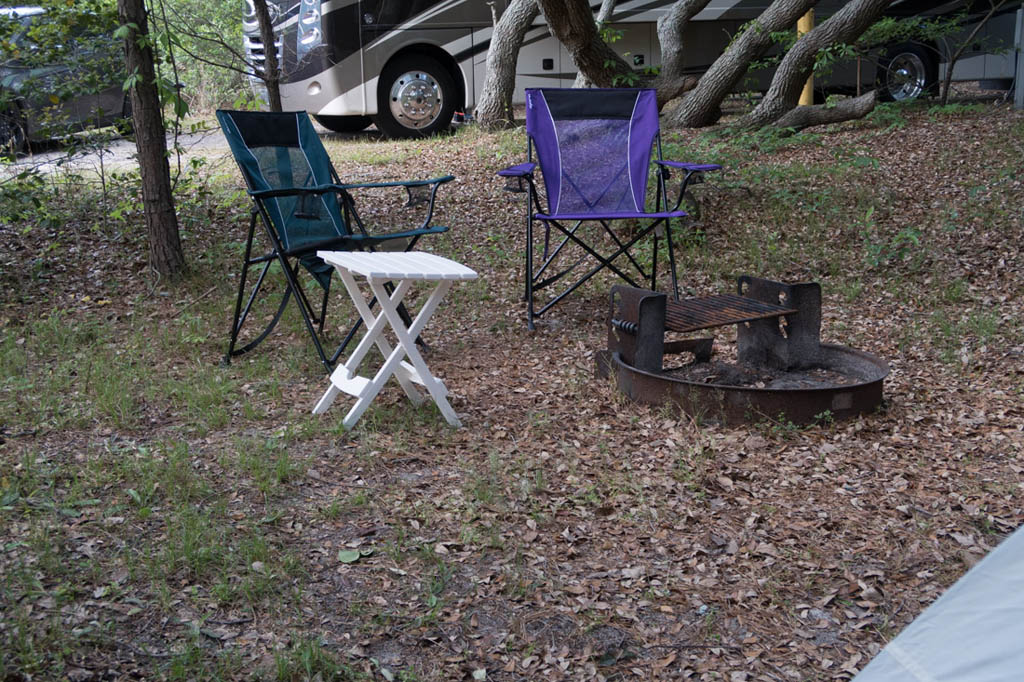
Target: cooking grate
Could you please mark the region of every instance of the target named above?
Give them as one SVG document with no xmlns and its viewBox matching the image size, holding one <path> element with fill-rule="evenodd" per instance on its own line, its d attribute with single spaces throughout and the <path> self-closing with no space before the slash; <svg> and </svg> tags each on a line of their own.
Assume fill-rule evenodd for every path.
<svg viewBox="0 0 1024 682">
<path fill-rule="evenodd" d="M 748 297 L 732 294 L 725 294 L 677 301 L 667 300 L 664 326 L 668 331 L 687 332 L 756 320 L 795 314 L 798 310 L 768 303 L 764 303 Z"/>
</svg>

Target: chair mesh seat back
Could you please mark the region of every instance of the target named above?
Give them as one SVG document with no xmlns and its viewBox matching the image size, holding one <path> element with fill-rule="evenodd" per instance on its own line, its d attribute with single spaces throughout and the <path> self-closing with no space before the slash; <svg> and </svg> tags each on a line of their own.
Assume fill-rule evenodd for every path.
<svg viewBox="0 0 1024 682">
<path fill-rule="evenodd" d="M 333 182 L 329 157 L 305 112 L 266 113 L 222 110 L 217 115 L 236 160 L 241 168 L 250 191 L 303 188 L 327 185 Z M 349 234 L 336 196 L 332 193 L 268 198 L 262 200 L 286 251 Z"/>
<path fill-rule="evenodd" d="M 658 131 L 658 115 L 655 91 L 651 89 L 526 89 L 527 130 L 536 151 L 547 194 L 550 214 L 606 216 L 644 212 L 651 148 Z"/>
</svg>

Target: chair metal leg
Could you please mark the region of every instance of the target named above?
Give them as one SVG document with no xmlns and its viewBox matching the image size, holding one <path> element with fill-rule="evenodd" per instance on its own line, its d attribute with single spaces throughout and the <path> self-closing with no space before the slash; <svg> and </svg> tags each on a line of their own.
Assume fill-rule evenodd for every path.
<svg viewBox="0 0 1024 682">
<path fill-rule="evenodd" d="M 672 222 L 670 219 L 666 221 L 666 242 L 669 258 L 672 289 L 674 300 L 679 301 L 679 293 L 677 269 L 676 260 L 674 254 L 674 246 L 672 240 Z"/>
<path fill-rule="evenodd" d="M 534 248 L 533 239 L 533 219 L 530 213 L 532 201 L 532 193 L 528 195 L 527 204 L 526 231 L 526 253 L 525 272 L 526 290 L 527 318 L 528 330 L 532 331 L 535 330 L 534 318 L 533 283 L 534 276 L 533 269 L 533 252 Z"/>
<path fill-rule="evenodd" d="M 330 292 L 329 279 L 328 281 L 328 286 L 324 289 L 321 304 L 318 329 L 318 334 L 323 334 L 326 319 L 326 315 L 329 292 Z"/>
<path fill-rule="evenodd" d="M 260 292 L 274 257 L 270 255 L 255 258 L 251 256 L 254 231 L 255 212 L 250 227 L 232 322 L 230 332 L 228 349 L 222 361 L 225 365 L 230 363 L 231 358 L 246 353 L 260 344 L 272 331 L 282 317 L 291 293 L 290 289 L 286 289 L 275 313 L 265 328 L 251 341 L 240 348 L 236 348 L 241 331 L 245 324 L 252 307 Z M 249 273 L 252 266 L 262 262 L 264 266 L 256 280 L 243 308 L 242 304 Z"/>
<path fill-rule="evenodd" d="M 298 307 L 305 326 L 314 344 L 318 355 L 328 375 L 334 368 L 330 360 L 325 354 L 318 334 L 311 318 L 311 309 L 308 301 L 296 278 L 295 273 L 289 265 L 286 258 L 282 253 L 278 252 L 277 256 L 287 281 L 289 289 L 294 292 L 298 303 Z M 296 262 L 296 269 L 299 263 Z"/>
<path fill-rule="evenodd" d="M 657 229 L 655 229 L 652 234 L 652 259 L 650 275 L 650 290 L 656 291 L 657 287 L 657 274 L 658 248 L 659 238 L 657 233 Z"/>
<path fill-rule="evenodd" d="M 257 213 L 253 211 L 248 232 L 243 264 L 233 317 L 231 325 L 228 350 L 224 358 L 225 364 L 229 363 L 231 358 L 234 354 L 234 348 L 240 328 L 240 319 L 242 315 L 242 300 L 244 296 L 245 288 L 250 262 L 253 238 Z"/>
</svg>

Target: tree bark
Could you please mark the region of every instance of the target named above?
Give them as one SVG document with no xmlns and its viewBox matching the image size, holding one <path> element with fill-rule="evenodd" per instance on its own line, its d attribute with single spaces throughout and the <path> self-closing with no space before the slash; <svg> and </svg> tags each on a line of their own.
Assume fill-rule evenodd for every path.
<svg viewBox="0 0 1024 682">
<path fill-rule="evenodd" d="M 282 104 L 280 92 L 280 70 L 277 55 L 273 27 L 266 0 L 253 0 L 253 5 L 260 30 L 260 36 L 264 51 L 264 63 L 261 73 L 258 65 L 253 65 L 255 73 L 261 77 L 266 86 L 268 98 L 268 104 L 271 111 L 278 112 L 282 111 Z"/>
<path fill-rule="evenodd" d="M 618 0 L 603 0 L 595 21 L 599 28 L 604 24 L 609 22 L 616 6 Z M 573 84 L 572 88 L 585 88 L 592 87 L 593 84 L 582 71 L 579 71 Z"/>
<path fill-rule="evenodd" d="M 858 97 L 845 99 L 832 106 L 827 105 L 799 106 L 789 110 L 770 124 L 774 127 L 798 131 L 811 126 L 835 123 L 862 118 L 872 111 L 877 103 L 877 91 L 871 91 Z"/>
<path fill-rule="evenodd" d="M 756 128 L 770 124 L 797 106 L 804 84 L 812 72 L 817 54 L 821 50 L 835 44 L 853 41 L 881 16 L 892 0 L 854 0 L 845 5 L 834 15 L 801 37 L 787 53 L 777 68 L 768 91 L 756 108 L 739 122 L 739 127 Z"/>
<path fill-rule="evenodd" d="M 665 123 L 670 126 L 699 127 L 710 125 L 718 120 L 720 103 L 736 85 L 746 72 L 751 61 L 764 54 L 774 44 L 770 34 L 793 27 L 799 17 L 816 4 L 816 0 L 775 0 L 727 49 L 700 79 L 695 88 L 684 97 L 679 106 L 666 117 Z"/>
<path fill-rule="evenodd" d="M 657 32 L 660 45 L 662 66 L 652 85 L 656 88 L 659 107 L 695 87 L 698 79 L 684 74 L 685 65 L 684 54 L 684 30 L 689 21 L 698 13 L 704 9 L 710 0 L 677 0 L 657 21 Z"/>
<path fill-rule="evenodd" d="M 131 89 L 133 119 L 142 186 L 143 204 L 149 247 L 149 259 L 151 267 L 162 276 L 174 279 L 185 271 L 185 263 L 174 206 L 167 160 L 166 137 L 156 79 L 151 37 L 148 32 L 146 11 L 142 0 L 117 0 L 120 23 L 129 27 L 125 40 L 125 52 L 128 75 L 134 76 L 134 84 Z"/>
<path fill-rule="evenodd" d="M 513 0 L 495 24 L 487 56 L 485 78 L 475 114 L 478 124 L 487 129 L 494 129 L 514 125 L 514 118 L 511 102 L 515 84 L 515 73 L 518 56 L 527 30 L 539 13 L 536 0 Z"/>
<path fill-rule="evenodd" d="M 569 52 L 578 70 L 597 87 L 613 87 L 619 84 L 615 77 L 633 77 L 633 69 L 600 38 L 597 26 L 587 0 L 537 0 L 546 19 L 549 28 L 558 40 Z"/>
</svg>

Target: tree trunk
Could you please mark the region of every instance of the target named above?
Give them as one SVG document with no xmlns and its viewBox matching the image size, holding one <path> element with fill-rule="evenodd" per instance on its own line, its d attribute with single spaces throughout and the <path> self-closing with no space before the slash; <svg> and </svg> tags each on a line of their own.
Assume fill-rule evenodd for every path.
<svg viewBox="0 0 1024 682">
<path fill-rule="evenodd" d="M 597 26 L 587 0 L 538 0 L 550 30 L 571 55 L 578 70 L 584 74 L 596 87 L 613 87 L 620 84 L 616 77 L 633 77 L 633 69 L 600 38 Z"/>
<path fill-rule="evenodd" d="M 618 0 L 603 0 L 597 16 L 595 20 L 599 28 L 603 25 L 609 22 L 616 6 Z M 573 84 L 572 88 L 591 88 L 593 84 L 582 71 L 579 71 Z"/>
<path fill-rule="evenodd" d="M 489 130 L 515 124 L 511 103 L 515 84 L 515 74 L 517 59 L 527 30 L 539 13 L 536 0 L 512 0 L 494 27 L 486 62 L 486 73 L 475 115 L 479 125 Z"/>
<path fill-rule="evenodd" d="M 719 118 L 719 105 L 745 74 L 751 61 L 764 54 L 773 44 L 772 33 L 792 28 L 799 17 L 816 4 L 816 0 L 775 0 L 726 50 L 700 79 L 695 88 L 684 97 L 679 106 L 666 117 L 665 123 L 672 126 L 699 127 L 713 124 Z"/>
<path fill-rule="evenodd" d="M 271 111 L 278 112 L 282 111 L 282 104 L 280 92 L 280 72 L 272 22 L 267 5 L 267 0 L 253 0 L 253 5 L 260 30 L 260 36 L 264 51 L 264 63 L 261 71 L 258 65 L 253 65 L 255 73 L 261 77 L 266 86 L 268 98 L 268 104 Z"/>
<path fill-rule="evenodd" d="M 133 119 L 142 186 L 143 204 L 149 244 L 149 258 L 151 267 L 162 276 L 176 279 L 186 268 L 174 206 L 167 160 L 166 137 L 156 79 L 151 41 L 145 39 L 140 46 L 140 37 L 148 37 L 147 18 L 143 0 L 118 0 L 119 21 L 130 28 L 125 38 L 126 71 L 135 79 L 131 90 Z"/>
<path fill-rule="evenodd" d="M 657 91 L 659 107 L 695 87 L 698 78 L 684 74 L 685 65 L 683 36 L 686 25 L 698 13 L 706 7 L 710 0 L 677 0 L 657 21 L 657 32 L 660 45 L 662 66 L 653 84 Z"/>
<path fill-rule="evenodd" d="M 812 71 L 818 52 L 834 44 L 852 42 L 880 17 L 892 0 L 854 0 L 845 5 L 834 15 L 801 37 L 787 53 L 777 68 L 768 91 L 757 107 L 740 121 L 739 127 L 758 128 L 772 123 L 797 106 L 802 89 Z"/>
<path fill-rule="evenodd" d="M 798 131 L 811 126 L 833 123 L 862 118 L 873 110 L 877 101 L 877 91 L 871 91 L 859 97 L 845 99 L 832 106 L 828 105 L 798 106 L 787 111 L 782 116 L 770 124 L 775 127 Z"/>
</svg>

